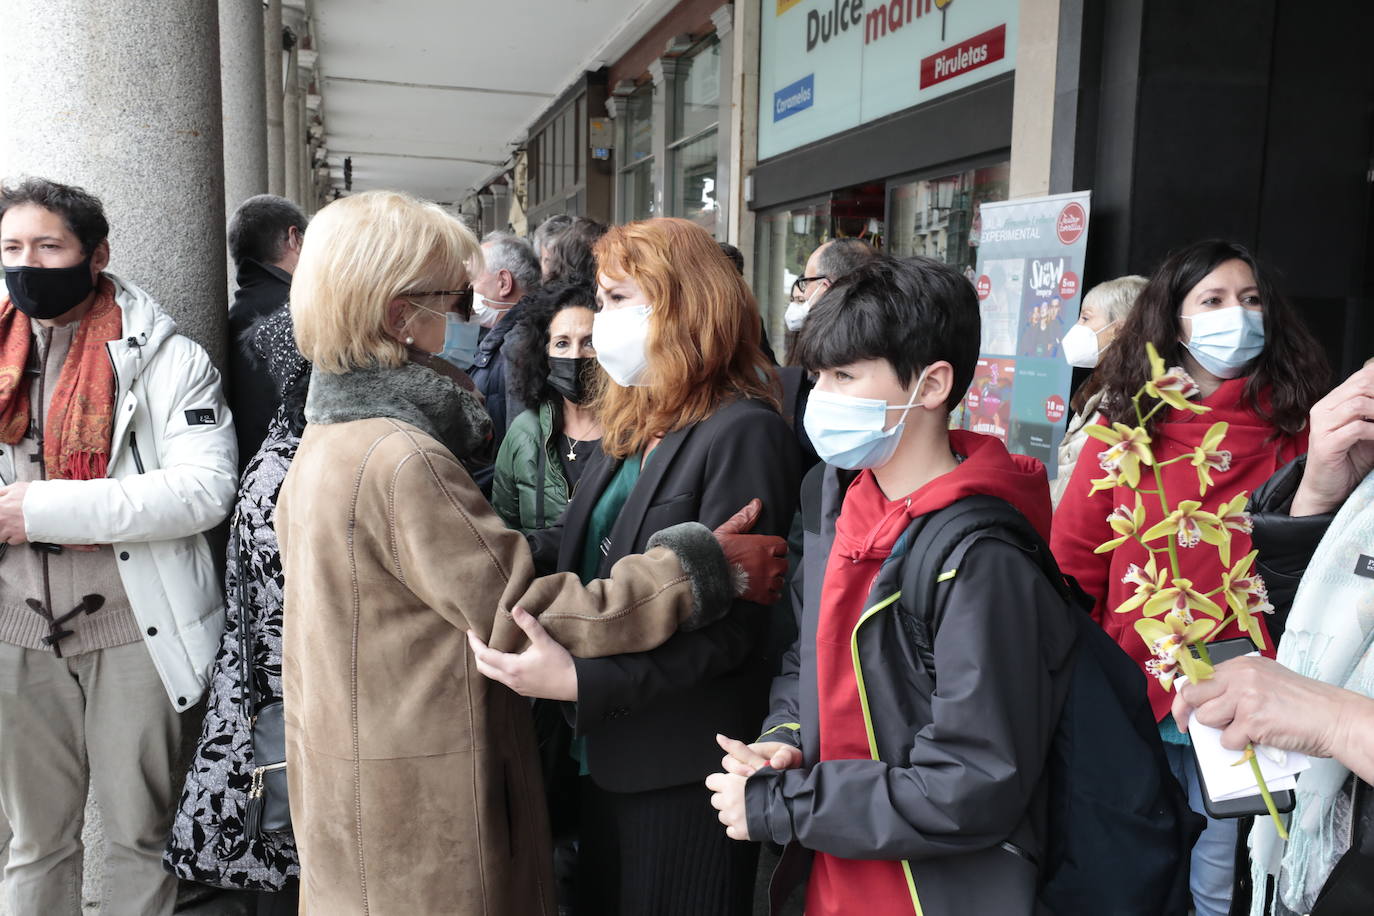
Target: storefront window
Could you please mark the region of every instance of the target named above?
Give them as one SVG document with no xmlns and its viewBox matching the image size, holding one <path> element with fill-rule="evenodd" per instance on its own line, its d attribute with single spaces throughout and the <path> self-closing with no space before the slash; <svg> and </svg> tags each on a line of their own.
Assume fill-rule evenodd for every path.
<svg viewBox="0 0 1374 916">
<path fill-rule="evenodd" d="M 720 51 L 718 39 L 712 37 L 698 47 L 679 71 L 675 90 L 672 94 L 673 112 L 668 140 L 669 166 L 668 184 L 672 191 L 668 214 L 689 219 L 715 235 L 719 209 L 717 185 L 717 136 L 720 94 Z"/>
<path fill-rule="evenodd" d="M 983 201 L 1007 200 L 1009 164 L 1004 162 L 990 166 L 937 177 L 889 183 L 889 251 L 898 256 L 923 255 L 941 260 L 957 267 L 971 277 L 977 258 L 978 232 L 978 209 Z"/>
<path fill-rule="evenodd" d="M 717 199 L 717 132 L 713 129 L 698 136 L 675 150 L 674 201 L 673 213 L 697 223 L 711 233 L 715 233 L 719 205 Z"/>
<path fill-rule="evenodd" d="M 621 135 L 622 154 L 617 179 L 617 196 L 620 220 L 628 222 L 654 216 L 654 184 L 653 180 L 652 115 L 653 89 L 652 84 L 645 84 L 629 96 L 622 116 Z"/>
<path fill-rule="evenodd" d="M 675 95 L 673 140 L 688 137 L 715 126 L 718 120 L 718 109 L 720 98 L 720 47 L 718 39 L 713 38 L 687 61 L 685 71 L 679 71 L 678 90 Z"/>
<path fill-rule="evenodd" d="M 795 336 L 786 330 L 784 319 L 792 284 L 803 275 L 807 258 L 820 244 L 833 238 L 830 199 L 825 198 L 795 205 L 788 209 L 762 213 L 758 216 L 754 262 L 755 279 L 754 290 L 771 345 L 780 358 L 788 351 Z"/>
</svg>

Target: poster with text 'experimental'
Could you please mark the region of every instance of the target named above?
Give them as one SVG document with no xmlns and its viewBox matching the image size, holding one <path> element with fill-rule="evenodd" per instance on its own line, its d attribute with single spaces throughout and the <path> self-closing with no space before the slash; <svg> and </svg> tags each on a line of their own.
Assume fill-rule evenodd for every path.
<svg viewBox="0 0 1374 916">
<path fill-rule="evenodd" d="M 980 306 L 982 333 L 979 359 L 970 391 L 952 420 L 961 427 L 1003 439 L 1010 451 L 1042 460 L 1053 479 L 1057 472 L 1057 447 L 1065 429 L 1072 372 L 1062 354 L 1062 339 L 1079 317 L 1082 269 L 1088 234 L 1090 191 L 1046 197 L 982 203 L 974 219 L 979 242 L 975 283 Z"/>
</svg>

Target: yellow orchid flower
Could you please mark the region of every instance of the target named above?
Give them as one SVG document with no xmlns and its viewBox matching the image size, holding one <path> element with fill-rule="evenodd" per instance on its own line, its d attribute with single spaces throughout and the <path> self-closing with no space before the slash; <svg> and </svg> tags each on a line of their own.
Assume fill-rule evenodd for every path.
<svg viewBox="0 0 1374 916">
<path fill-rule="evenodd" d="M 1229 450 L 1218 450 L 1228 428 L 1228 422 L 1217 422 L 1209 429 L 1200 445 L 1194 449 L 1190 460 L 1197 472 L 1199 483 L 1199 495 L 1205 495 L 1209 487 L 1214 486 L 1211 471 L 1225 472 L 1230 469 L 1232 454 Z"/>
<path fill-rule="evenodd" d="M 1250 536 L 1253 532 L 1253 521 L 1247 510 L 1248 504 L 1248 492 L 1243 491 L 1228 501 L 1219 506 L 1215 513 L 1227 534 L 1225 541 L 1218 546 L 1223 565 L 1229 566 L 1231 553 L 1231 531 Z"/>
<path fill-rule="evenodd" d="M 1154 457 L 1150 449 L 1151 439 L 1146 431 L 1139 427 L 1130 427 L 1120 423 L 1113 423 L 1112 428 L 1094 424 L 1085 427 L 1084 432 L 1108 445 L 1108 449 L 1098 454 L 1099 464 L 1110 476 L 1115 472 L 1117 483 L 1133 489 L 1140 483 L 1140 465 L 1154 465 Z"/>
<path fill-rule="evenodd" d="M 1183 499 L 1169 516 L 1149 529 L 1141 538 L 1147 542 L 1171 535 L 1176 535 L 1180 546 L 1188 548 L 1195 547 L 1200 541 L 1214 545 L 1229 544 L 1229 536 L 1225 532 L 1220 518 L 1214 513 L 1203 511 L 1199 501 Z"/>
<path fill-rule="evenodd" d="M 1200 675 L 1205 677 L 1205 664 L 1191 654 L 1189 645 L 1203 639 L 1212 627 L 1205 621 L 1196 621 L 1185 611 L 1181 613 L 1171 613 L 1160 619 L 1142 618 L 1134 623 L 1135 628 L 1150 650 L 1153 657 L 1146 664 L 1147 672 L 1158 679 L 1165 691 L 1169 689 L 1180 670 L 1192 680 L 1198 680 Z"/>
<path fill-rule="evenodd" d="M 1093 553 L 1099 554 L 1109 552 L 1120 546 L 1137 533 L 1145 525 L 1146 513 L 1140 496 L 1137 492 L 1135 509 L 1131 510 L 1125 505 L 1118 506 L 1106 519 L 1118 537 L 1099 546 Z"/>
<path fill-rule="evenodd" d="M 1189 399 L 1195 397 L 1200 391 L 1199 387 L 1186 371 L 1179 367 L 1167 367 L 1152 343 L 1147 342 L 1146 346 L 1151 368 L 1151 378 L 1144 388 L 1145 393 L 1150 397 L 1162 400 L 1174 409 L 1185 409 L 1199 414 L 1211 411 L 1209 407 L 1193 403 Z"/>
<path fill-rule="evenodd" d="M 1251 569 L 1259 551 L 1252 551 L 1222 576 L 1222 592 L 1227 604 L 1236 615 L 1238 624 L 1261 650 L 1265 648 L 1265 641 L 1257 614 L 1273 612 L 1274 608 L 1268 601 L 1267 588 L 1262 578 Z"/>
<path fill-rule="evenodd" d="M 1174 578 L 1168 587 L 1161 589 L 1146 602 L 1143 611 L 1146 617 L 1156 617 L 1167 611 L 1177 614 L 1186 614 L 1190 616 L 1192 611 L 1197 610 L 1219 620 L 1224 616 L 1222 610 L 1214 601 L 1195 589 L 1191 580 L 1183 578 Z"/>
<path fill-rule="evenodd" d="M 1156 558 L 1152 555 L 1144 567 L 1134 564 L 1129 565 L 1121 581 L 1125 584 L 1136 586 L 1135 593 L 1115 609 L 1115 613 L 1129 613 L 1155 597 L 1164 587 L 1169 574 L 1168 570 L 1159 570 Z"/>
</svg>

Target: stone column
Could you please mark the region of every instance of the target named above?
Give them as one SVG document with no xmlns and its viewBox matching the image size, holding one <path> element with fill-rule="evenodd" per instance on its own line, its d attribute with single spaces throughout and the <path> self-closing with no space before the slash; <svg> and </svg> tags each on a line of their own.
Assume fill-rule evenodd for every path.
<svg viewBox="0 0 1374 916">
<path fill-rule="evenodd" d="M 268 187 L 266 102 L 263 33 L 263 13 L 261 0 L 219 0 L 222 112 L 224 144 L 225 198 L 227 216 L 249 197 L 266 192 Z"/>
<path fill-rule="evenodd" d="M 264 11 L 264 60 L 268 163 L 268 192 L 278 196 L 285 195 L 285 160 L 283 92 L 282 43 L 283 24 L 281 0 L 265 0 Z"/>
<path fill-rule="evenodd" d="M 1060 0 L 1020 0 L 1016 79 L 1014 93 L 1009 188 L 1010 199 L 1042 196 L 1049 193 L 1054 133 L 1054 112 L 1059 42 Z"/>
<path fill-rule="evenodd" d="M 657 58 L 648 65 L 653 85 L 652 116 L 652 132 L 654 201 L 653 216 L 669 216 L 673 190 L 666 186 L 673 176 L 668 161 L 669 134 L 672 130 L 673 97 L 677 90 L 677 77 L 682 67 L 681 59 L 674 57 Z"/>
<path fill-rule="evenodd" d="M 734 105 L 735 47 L 733 36 L 735 4 L 725 4 L 710 14 L 720 46 L 717 145 L 717 164 L 715 194 L 718 205 L 715 234 L 718 241 L 729 241 L 732 213 L 737 204 L 731 197 L 733 185 L 731 180 L 733 125 L 736 109 Z"/>
<path fill-rule="evenodd" d="M 216 3 L 110 4 L 105 0 L 56 0 L 40 4 L 7 4 L 0 41 L 0 84 L 28 89 L 11 93 L 5 113 L 8 129 L 0 131 L 0 176 L 34 175 L 84 187 L 102 199 L 111 227 L 111 271 L 148 291 L 177 322 L 181 330 L 200 343 L 222 364 L 226 332 L 224 194 L 219 20 Z"/>
<path fill-rule="evenodd" d="M 739 247 L 746 260 L 746 269 L 754 271 L 755 231 L 755 218 L 746 193 L 749 173 L 757 165 L 759 46 L 760 9 L 758 4 L 739 3 L 734 5 L 734 21 L 730 39 L 733 49 L 733 74 L 731 79 L 732 111 L 729 127 L 730 135 L 729 206 L 727 240 Z"/>
<path fill-rule="evenodd" d="M 284 124 L 284 196 L 299 205 L 303 197 L 300 186 L 300 147 L 303 141 L 302 108 L 298 80 L 298 51 L 294 48 L 290 51 L 285 73 L 286 83 L 283 102 Z"/>
</svg>

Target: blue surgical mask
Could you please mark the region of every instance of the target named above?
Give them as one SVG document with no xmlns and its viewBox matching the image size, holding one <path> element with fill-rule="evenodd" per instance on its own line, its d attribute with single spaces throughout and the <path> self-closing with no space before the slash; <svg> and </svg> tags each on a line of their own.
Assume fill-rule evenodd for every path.
<svg viewBox="0 0 1374 916">
<path fill-rule="evenodd" d="M 1202 367 L 1218 378 L 1231 379 L 1240 376 L 1248 365 L 1263 352 L 1265 341 L 1263 313 L 1239 306 L 1232 306 L 1185 318 L 1191 325 L 1191 336 L 1185 346 Z"/>
<path fill-rule="evenodd" d="M 814 449 L 822 461 L 840 468 L 855 470 L 881 467 L 891 459 L 900 441 L 906 415 L 916 403 L 926 377 L 926 370 L 922 370 L 910 400 L 906 405 L 889 406 L 885 400 L 863 398 L 817 390 L 810 393 L 804 417 L 804 427 Z M 902 411 L 901 420 L 886 430 L 887 413 L 894 410 Z"/>
<path fill-rule="evenodd" d="M 480 324 L 475 320 L 467 321 L 455 312 L 440 312 L 416 304 L 415 308 L 445 317 L 445 335 L 442 349 L 433 355 L 446 361 L 465 372 L 475 365 L 480 335 Z"/>
</svg>

